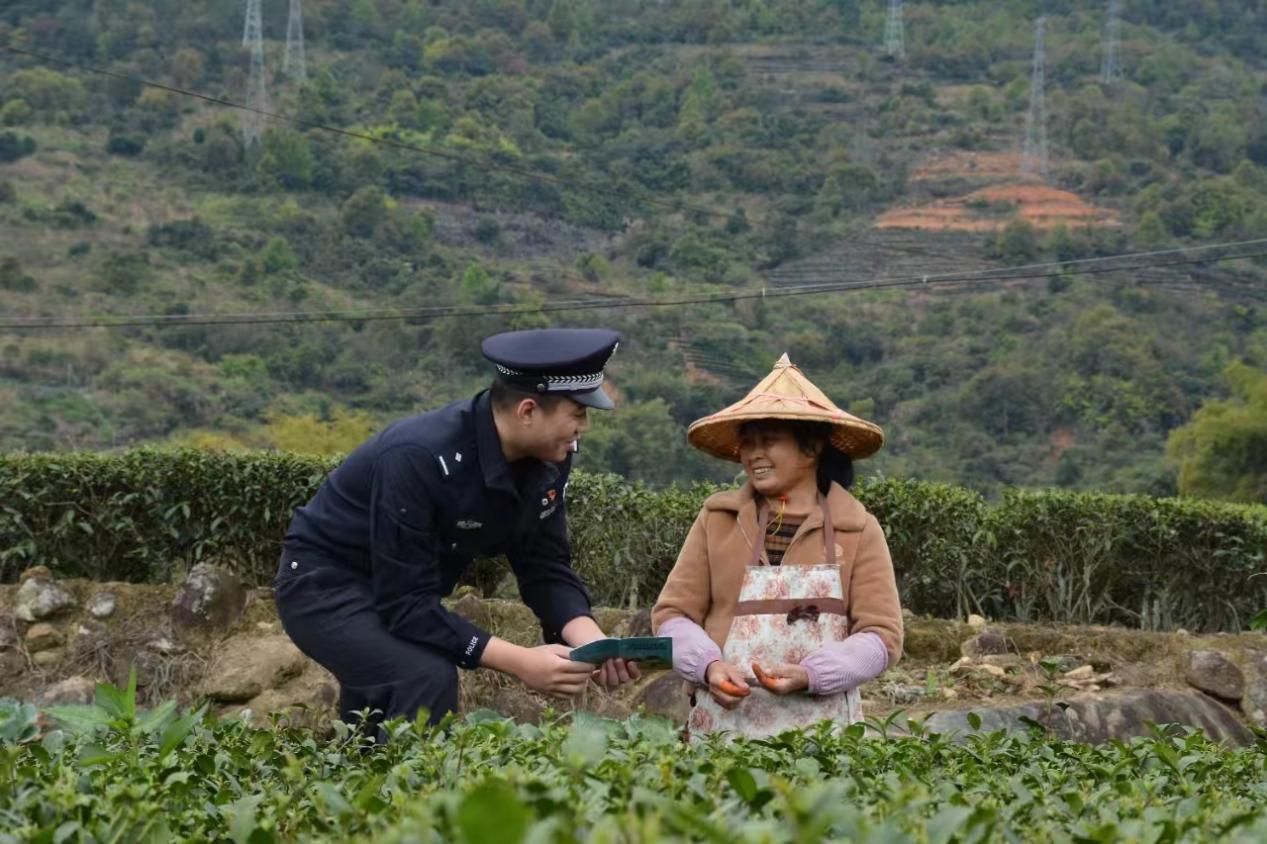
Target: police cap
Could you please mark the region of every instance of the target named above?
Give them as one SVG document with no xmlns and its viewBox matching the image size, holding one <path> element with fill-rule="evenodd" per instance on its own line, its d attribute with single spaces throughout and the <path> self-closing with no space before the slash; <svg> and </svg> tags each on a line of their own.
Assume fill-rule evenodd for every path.
<svg viewBox="0 0 1267 844">
<path fill-rule="evenodd" d="M 609 410 L 614 404 L 602 388 L 605 365 L 618 348 L 620 336 L 617 332 L 606 329 L 539 329 L 501 333 L 487 338 L 482 343 L 482 352 L 495 366 L 500 379 L 519 388 L 543 394 L 563 396 L 590 407 Z"/>
</svg>

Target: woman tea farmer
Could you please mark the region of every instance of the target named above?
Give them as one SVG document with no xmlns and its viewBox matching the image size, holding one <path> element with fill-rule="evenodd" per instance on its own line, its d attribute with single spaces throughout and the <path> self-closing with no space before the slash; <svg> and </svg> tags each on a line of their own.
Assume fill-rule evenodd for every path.
<svg viewBox="0 0 1267 844">
<path fill-rule="evenodd" d="M 903 624 L 893 568 L 881 526 L 848 491 L 853 475 L 852 460 L 873 455 L 884 442 L 881 429 L 838 408 L 783 356 L 769 375 L 738 403 L 692 424 L 687 437 L 693 445 L 717 457 L 741 463 L 749 479 L 742 488 L 706 499 L 654 608 L 651 621 L 656 634 L 673 638 L 674 668 L 696 686 L 707 686 L 709 695 L 696 694 L 687 727 L 693 735 L 725 730 L 759 738 L 826 719 L 846 724 L 862 720 L 857 688 L 896 662 L 902 652 Z"/>
</svg>

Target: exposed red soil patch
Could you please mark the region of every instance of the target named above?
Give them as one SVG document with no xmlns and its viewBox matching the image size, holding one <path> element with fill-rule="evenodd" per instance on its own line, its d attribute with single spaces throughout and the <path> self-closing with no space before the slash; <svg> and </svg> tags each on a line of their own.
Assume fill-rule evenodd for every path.
<svg viewBox="0 0 1267 844">
<path fill-rule="evenodd" d="M 911 173 L 911 181 L 930 181 L 954 178 L 980 178 L 990 180 L 1011 180 L 1021 171 L 1019 152 L 977 151 L 955 151 L 928 159 Z"/>
<path fill-rule="evenodd" d="M 1073 193 L 1041 184 L 1012 183 L 987 187 L 960 197 L 941 200 L 916 208 L 895 209 L 885 213 L 876 221 L 876 227 L 947 231 L 982 232 L 999 231 L 1014 219 L 1021 219 L 1040 229 L 1088 227 L 1105 227 L 1121 225 L 1116 212 L 1091 205 Z"/>
</svg>

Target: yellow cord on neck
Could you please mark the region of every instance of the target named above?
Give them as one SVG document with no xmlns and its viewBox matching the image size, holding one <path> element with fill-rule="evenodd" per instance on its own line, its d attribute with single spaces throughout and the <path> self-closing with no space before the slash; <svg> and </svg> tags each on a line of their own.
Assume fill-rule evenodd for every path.
<svg viewBox="0 0 1267 844">
<path fill-rule="evenodd" d="M 771 536 L 777 535 L 783 525 L 788 500 L 786 495 L 779 495 L 780 506 L 775 518 L 774 523 L 768 533 Z"/>
</svg>

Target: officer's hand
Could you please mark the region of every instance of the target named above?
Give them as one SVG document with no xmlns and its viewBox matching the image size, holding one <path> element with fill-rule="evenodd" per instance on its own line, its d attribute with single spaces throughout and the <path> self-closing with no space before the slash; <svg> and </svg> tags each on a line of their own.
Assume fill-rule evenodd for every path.
<svg viewBox="0 0 1267 844">
<path fill-rule="evenodd" d="M 745 675 L 735 666 L 718 659 L 708 666 L 706 673 L 710 694 L 717 703 L 726 709 L 735 709 L 751 693 Z"/>
<path fill-rule="evenodd" d="M 593 664 L 569 660 L 570 648 L 560 645 L 543 645 L 526 650 L 526 656 L 517 675 L 522 682 L 534 691 L 560 697 L 571 697 L 580 694 L 586 686 L 594 669 Z"/>
<path fill-rule="evenodd" d="M 608 660 L 599 668 L 593 671 L 592 678 L 597 684 L 607 690 L 613 690 L 624 684 L 640 678 L 640 670 L 636 662 L 614 658 Z"/>
</svg>

